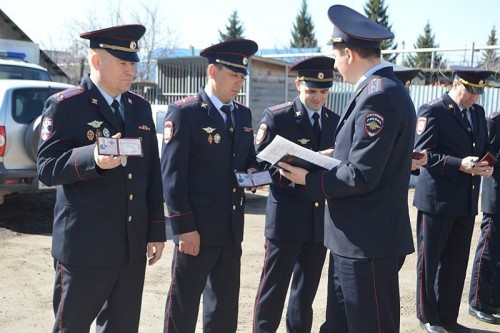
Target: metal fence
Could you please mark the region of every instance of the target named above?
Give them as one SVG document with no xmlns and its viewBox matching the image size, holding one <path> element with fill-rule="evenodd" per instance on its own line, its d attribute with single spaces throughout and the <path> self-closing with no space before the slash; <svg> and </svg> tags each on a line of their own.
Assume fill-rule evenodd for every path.
<svg viewBox="0 0 500 333">
<path fill-rule="evenodd" d="M 327 104 L 329 108 L 341 115 L 345 106 L 349 99 L 351 94 L 354 90 L 354 85 L 346 83 L 337 83 L 332 86 Z M 433 100 L 443 95 L 448 89 L 448 88 L 440 86 L 434 86 L 412 85 L 410 88 L 410 95 L 417 110 L 420 106 Z M 477 103 L 483 106 L 487 115 L 493 112 L 500 111 L 500 88 L 485 88 L 483 96 L 482 94 Z"/>
</svg>

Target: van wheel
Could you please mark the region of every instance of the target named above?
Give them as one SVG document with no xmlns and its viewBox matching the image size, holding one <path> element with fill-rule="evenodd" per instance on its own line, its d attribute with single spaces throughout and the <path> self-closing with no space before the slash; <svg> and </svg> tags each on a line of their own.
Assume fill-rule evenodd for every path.
<svg viewBox="0 0 500 333">
<path fill-rule="evenodd" d="M 36 163 L 36 159 L 37 153 L 40 136 L 41 115 L 34 120 L 30 123 L 25 132 L 24 145 L 26 151 L 29 157 Z"/>
</svg>

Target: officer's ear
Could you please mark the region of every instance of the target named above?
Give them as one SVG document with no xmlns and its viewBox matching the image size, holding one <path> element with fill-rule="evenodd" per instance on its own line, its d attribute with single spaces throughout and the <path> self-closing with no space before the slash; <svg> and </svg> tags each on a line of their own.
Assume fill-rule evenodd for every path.
<svg viewBox="0 0 500 333">
<path fill-rule="evenodd" d="M 217 69 L 217 65 L 213 64 L 209 64 L 207 68 L 207 74 L 209 78 L 213 79 L 215 77 Z"/>
</svg>

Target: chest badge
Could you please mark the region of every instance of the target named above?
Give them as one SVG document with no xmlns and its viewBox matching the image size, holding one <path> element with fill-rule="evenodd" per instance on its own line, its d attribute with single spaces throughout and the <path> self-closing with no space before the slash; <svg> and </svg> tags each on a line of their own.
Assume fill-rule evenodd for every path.
<svg viewBox="0 0 500 333">
<path fill-rule="evenodd" d="M 214 135 L 214 141 L 217 145 L 220 141 L 221 139 L 220 133 L 219 135 L 218 133 Z"/>
<path fill-rule="evenodd" d="M 103 132 L 104 137 L 110 137 L 110 133 L 109 129 L 105 128 L 104 127 Z"/>
<path fill-rule="evenodd" d="M 103 121 L 100 121 L 94 120 L 92 121 L 87 123 L 87 125 L 88 125 L 96 129 L 100 127 L 103 123 Z"/>
<path fill-rule="evenodd" d="M 206 128 L 202 128 L 207 134 L 211 134 L 212 133 L 216 130 L 216 128 L 208 127 L 204 127 Z"/>
<path fill-rule="evenodd" d="M 304 145 L 311 141 L 312 140 L 304 138 L 302 139 L 298 139 L 298 142 L 302 144 L 303 145 Z"/>
<path fill-rule="evenodd" d="M 94 132 L 92 130 L 88 130 L 87 133 L 87 137 L 89 141 L 93 141 L 95 137 Z"/>
</svg>

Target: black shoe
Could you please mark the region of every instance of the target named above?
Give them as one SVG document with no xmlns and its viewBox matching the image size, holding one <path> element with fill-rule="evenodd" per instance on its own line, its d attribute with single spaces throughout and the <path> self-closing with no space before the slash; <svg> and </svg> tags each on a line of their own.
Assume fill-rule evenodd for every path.
<svg viewBox="0 0 500 333">
<path fill-rule="evenodd" d="M 448 333 L 470 333 L 474 332 L 470 329 L 464 326 L 457 323 L 453 323 L 449 324 L 442 324 L 443 328 L 445 328 Z"/>
<path fill-rule="evenodd" d="M 490 313 L 494 315 L 500 315 L 500 306 L 496 306 L 498 307 L 490 307 L 489 309 L 489 313 Z"/>
<path fill-rule="evenodd" d="M 473 307 L 469 307 L 469 314 L 481 321 L 492 324 L 500 324 L 500 321 L 491 314 L 474 308 Z"/>
<path fill-rule="evenodd" d="M 447 332 L 443 327 L 436 325 L 432 325 L 428 323 L 425 323 L 421 321 L 419 321 L 419 324 L 421 328 L 425 330 L 425 332 L 430 333 L 447 333 Z"/>
</svg>

